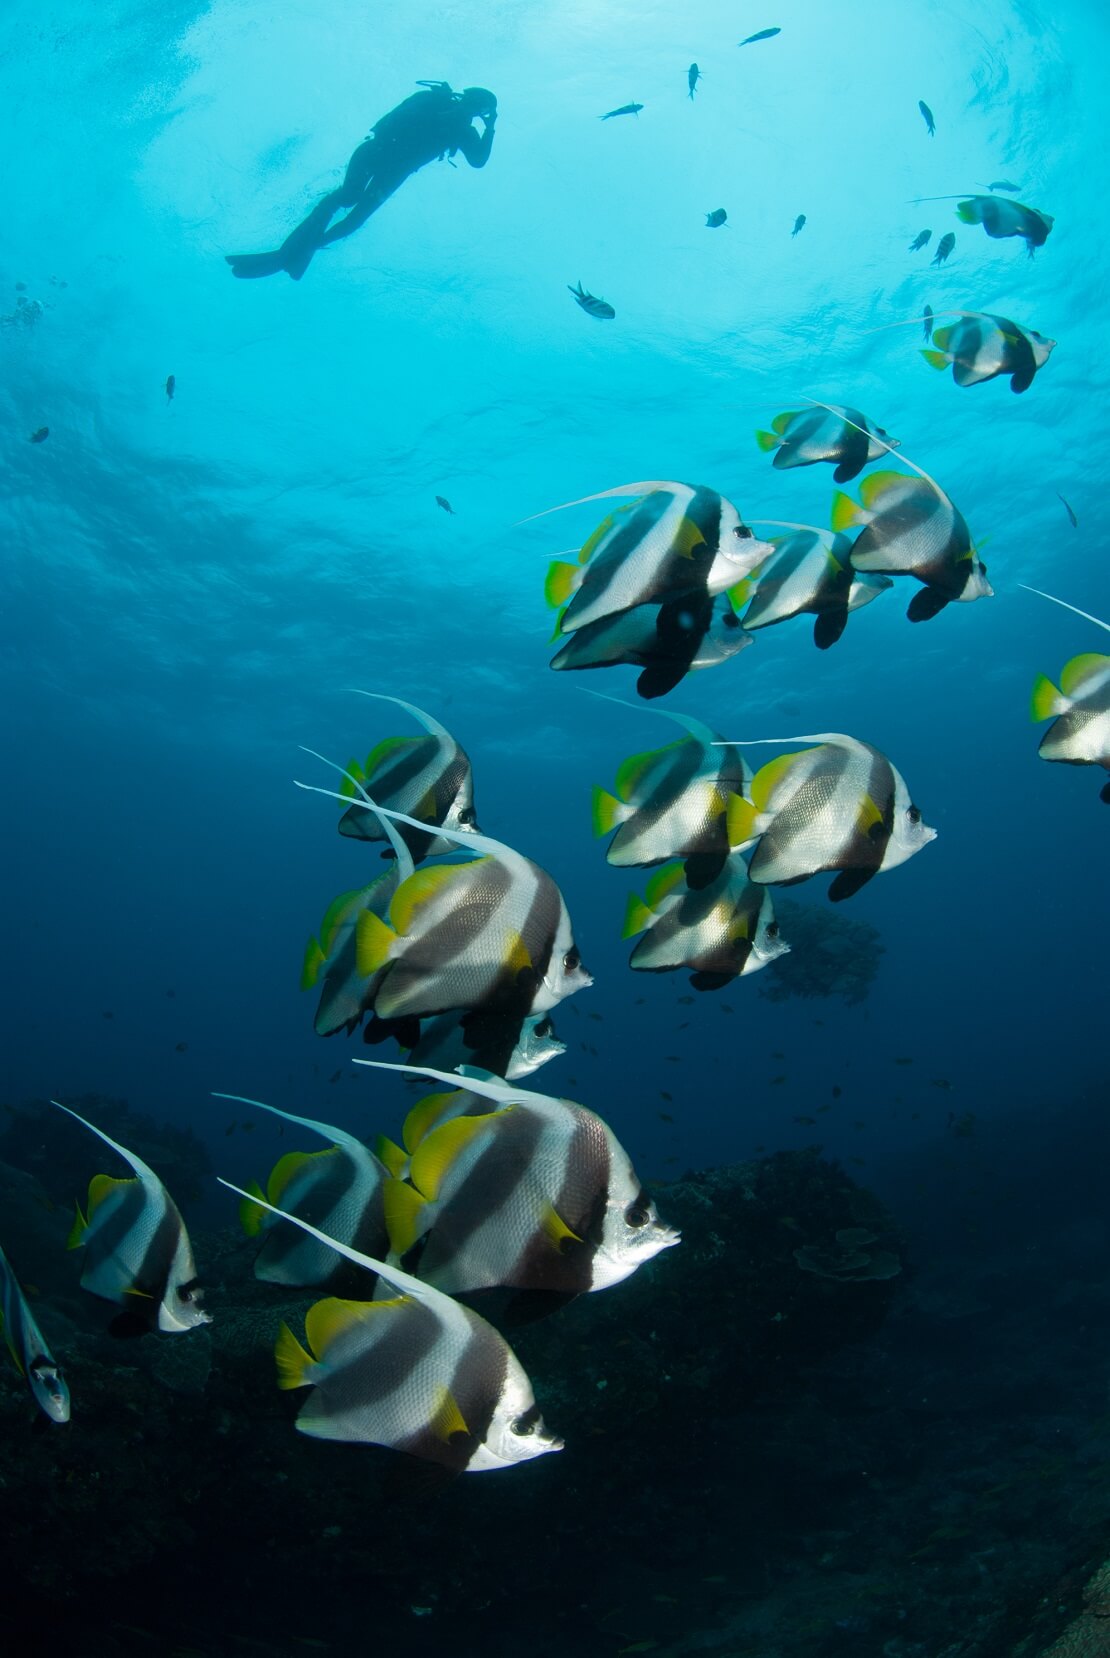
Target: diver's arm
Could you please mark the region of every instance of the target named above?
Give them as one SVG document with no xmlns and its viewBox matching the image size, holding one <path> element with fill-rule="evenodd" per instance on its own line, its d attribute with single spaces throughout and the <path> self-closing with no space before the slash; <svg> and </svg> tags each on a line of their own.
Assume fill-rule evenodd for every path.
<svg viewBox="0 0 1110 1658">
<path fill-rule="evenodd" d="M 459 151 L 473 168 L 480 169 L 485 165 L 489 157 L 493 141 L 496 119 L 496 113 L 488 116 L 483 116 L 484 129 L 480 137 L 473 126 L 468 126 L 461 138 L 458 147 Z"/>
</svg>

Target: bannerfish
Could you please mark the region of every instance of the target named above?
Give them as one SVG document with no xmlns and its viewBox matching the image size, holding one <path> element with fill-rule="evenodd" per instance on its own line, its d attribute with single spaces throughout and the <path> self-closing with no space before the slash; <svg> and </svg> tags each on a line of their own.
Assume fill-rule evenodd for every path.
<svg viewBox="0 0 1110 1658">
<path fill-rule="evenodd" d="M 461 1065 L 472 1066 L 510 1081 L 526 1077 L 566 1051 L 566 1044 L 556 1036 L 550 1015 L 493 1015 L 468 1025 L 465 1014 L 449 1011 L 421 1023 L 419 1038 L 405 1058 L 415 1068 L 429 1066 L 442 1070 L 452 1070 Z"/>
<path fill-rule="evenodd" d="M 955 233 L 948 232 L 943 235 L 938 243 L 931 264 L 938 265 L 945 263 L 955 247 Z"/>
<path fill-rule="evenodd" d="M 70 1399 L 68 1387 L 28 1304 L 26 1297 L 2 1248 L 0 1248 L 0 1320 L 8 1349 L 36 1404 L 51 1421 L 62 1425 L 70 1420 Z"/>
<path fill-rule="evenodd" d="M 175 375 L 169 374 L 165 382 L 165 393 L 168 401 L 172 401 L 175 395 L 176 381 Z"/>
<path fill-rule="evenodd" d="M 923 358 L 941 372 L 951 364 L 955 383 L 962 387 L 974 385 L 1001 375 L 1011 375 L 1011 388 L 1016 394 L 1026 390 L 1055 347 L 1056 342 L 1007 318 L 993 314 L 965 313 L 955 323 L 936 329 L 932 336 L 933 348 L 922 351 Z"/>
<path fill-rule="evenodd" d="M 641 102 L 631 102 L 612 110 L 603 115 L 598 119 L 606 120 L 625 115 L 638 115 L 644 106 Z"/>
<path fill-rule="evenodd" d="M 94 1176 L 89 1187 L 86 1218 L 78 1205 L 68 1247 L 86 1249 L 81 1287 L 126 1309 L 110 1326 L 114 1334 L 136 1334 L 155 1327 L 164 1332 L 179 1333 L 212 1321 L 201 1305 L 202 1296 L 189 1237 L 180 1213 L 161 1181 L 141 1159 L 75 1112 L 53 1099 L 51 1103 L 74 1118 L 119 1154 L 134 1171 L 135 1178 L 118 1179 L 104 1174 Z"/>
<path fill-rule="evenodd" d="M 693 970 L 690 983 L 698 991 L 718 990 L 738 976 L 755 972 L 790 949 L 781 938 L 768 888 L 751 881 L 742 858 L 730 857 L 713 883 L 698 891 L 691 891 L 684 880 L 680 863 L 667 864 L 655 872 L 647 884 L 645 899 L 630 894 L 621 937 L 644 933 L 632 950 L 628 965 L 635 970 L 658 972 L 687 967 Z"/>
<path fill-rule="evenodd" d="M 416 861 L 450 850 L 452 842 L 434 833 L 434 829 L 477 831 L 471 763 L 468 756 L 444 726 L 422 710 L 400 698 L 360 691 L 361 695 L 401 706 L 426 729 L 427 736 L 385 738 L 370 751 L 363 765 L 350 760 L 341 793 L 351 800 L 358 800 L 356 780 L 377 804 L 422 822 L 415 831 L 409 825 L 398 831 Z M 356 805 L 343 813 L 338 826 L 342 835 L 377 842 L 387 838 L 378 817 Z"/>
<path fill-rule="evenodd" d="M 931 238 L 931 229 L 923 229 L 918 234 L 909 246 L 909 251 L 918 251 L 926 246 L 929 242 Z"/>
<path fill-rule="evenodd" d="M 822 404 L 808 409 L 779 413 L 771 422 L 772 431 L 756 431 L 757 444 L 765 452 L 775 451 L 773 465 L 779 471 L 827 461 L 835 464 L 834 479 L 838 482 L 851 481 L 871 461 L 898 447 L 899 441 L 871 423 L 859 410 L 846 406 Z"/>
<path fill-rule="evenodd" d="M 804 613 L 814 615 L 814 642 L 818 649 L 829 649 L 842 635 L 850 611 L 863 607 L 893 584 L 888 577 L 857 574 L 850 561 L 852 539 L 834 532 L 802 527 L 777 540 L 776 552 L 757 574 L 755 592 L 741 618 L 745 629 L 754 631 Z"/>
<path fill-rule="evenodd" d="M 935 124 L 933 114 L 930 108 L 923 100 L 918 100 L 918 107 L 926 126 L 927 132 L 929 136 L 935 136 Z"/>
<path fill-rule="evenodd" d="M 951 601 L 969 602 L 994 595 L 984 565 L 973 546 L 966 520 L 939 486 L 925 475 L 913 477 L 893 472 L 878 472 L 870 475 L 860 484 L 860 506 L 840 491 L 833 498 L 832 527 L 841 532 L 861 523 L 864 527 L 854 542 L 850 556 L 854 569 L 869 573 L 913 576 L 924 585 L 908 605 L 907 618 L 914 623 L 930 619 Z"/>
<path fill-rule="evenodd" d="M 649 486 L 646 494 L 609 514 L 585 542 L 575 563 L 557 560 L 549 568 L 544 590 L 549 604 L 560 610 L 558 629 L 564 636 L 597 620 L 636 607 L 694 594 L 718 595 L 747 577 L 773 550 L 768 542 L 758 540 L 730 501 L 706 487 L 660 481 Z M 638 493 L 642 487 L 633 484 L 604 494 Z"/>
<path fill-rule="evenodd" d="M 523 1090 L 491 1079 L 467 1076 L 464 1086 L 497 1107 L 479 1116 L 459 1117 L 431 1128 L 413 1147 L 408 1183 L 392 1182 L 386 1197 L 394 1257 L 409 1263 L 421 1280 L 453 1295 L 500 1287 L 542 1293 L 561 1300 L 614 1286 L 659 1252 L 680 1242 L 678 1233 L 663 1224 L 618 1139 L 599 1117 L 573 1101 Z M 424 1072 L 448 1084 L 458 1080 L 449 1073 Z"/>
<path fill-rule="evenodd" d="M 1078 519 L 1073 509 L 1068 501 L 1057 491 L 1056 493 L 1064 506 L 1070 523 L 1073 528 L 1078 528 Z"/>
<path fill-rule="evenodd" d="M 450 833 L 451 840 L 478 855 L 468 862 L 422 867 L 399 886 L 384 918 L 364 909 L 356 921 L 357 971 L 366 976 L 390 966 L 374 998 L 375 1015 L 385 1020 L 428 1017 L 457 1008 L 471 1015 L 495 1013 L 542 1014 L 593 981 L 582 965 L 563 896 L 551 877 L 540 867 L 502 843 L 484 837 Z M 413 821 L 377 806 L 394 821 Z"/>
<path fill-rule="evenodd" d="M 297 1416 L 297 1430 L 319 1439 L 383 1445 L 462 1473 L 505 1467 L 563 1447 L 562 1442 L 546 1431 L 529 1380 L 507 1343 L 486 1321 L 441 1292 L 395 1267 L 344 1245 L 299 1218 L 294 1223 L 369 1272 L 378 1274 L 397 1295 L 389 1300 L 358 1302 L 329 1299 L 315 1304 L 306 1315 L 307 1352 L 284 1324 L 276 1346 L 279 1386 L 288 1390 L 310 1385 L 314 1391 Z M 249 1196 L 227 1181 L 220 1182 L 233 1191 Z"/>
<path fill-rule="evenodd" d="M 738 850 L 756 841 L 748 868 L 753 882 L 792 885 L 824 871 L 838 871 L 827 894 L 834 903 L 850 897 L 876 874 L 904 862 L 936 837 L 936 831 L 926 826 L 900 774 L 880 750 L 841 733 L 819 733 L 810 738 L 820 746 L 779 756 L 754 774 L 748 799 L 732 798 L 728 810 L 730 843 Z"/>
<path fill-rule="evenodd" d="M 693 62 L 689 67 L 687 72 L 688 90 L 688 95 L 691 100 L 694 98 L 695 88 L 702 76 L 697 63 Z"/>
<path fill-rule="evenodd" d="M 781 31 L 780 27 L 776 26 L 763 29 L 747 37 L 738 44 L 740 47 L 777 36 Z"/>
<path fill-rule="evenodd" d="M 726 811 L 733 797 L 744 797 L 751 774 L 738 749 L 721 744 L 715 733 L 700 721 L 660 709 L 661 713 L 683 726 L 688 734 L 660 749 L 632 755 L 618 769 L 614 794 L 596 786 L 591 794 L 594 836 L 613 835 L 606 853 L 607 862 L 616 867 L 650 866 L 677 858 L 684 862 L 685 879 L 693 892 L 707 886 L 718 877 L 730 853 Z"/>
<path fill-rule="evenodd" d="M 436 494 L 435 499 L 436 504 L 444 511 L 450 515 L 455 515 L 453 507 L 447 498 Z"/>
<path fill-rule="evenodd" d="M 45 426 L 34 431 L 30 436 L 29 441 L 34 444 L 40 444 L 48 438 L 49 434 L 49 428 Z"/>
<path fill-rule="evenodd" d="M 727 211 L 723 208 L 719 208 L 710 212 L 706 216 L 706 226 L 710 228 L 718 228 L 725 225 L 727 220 Z"/>
<path fill-rule="evenodd" d="M 640 696 L 650 700 L 667 693 L 688 673 L 726 661 L 753 642 L 740 623 L 733 603 L 742 605 L 747 594 L 755 588 L 752 577 L 724 593 L 712 598 L 706 593 L 684 595 L 661 604 L 639 605 L 590 623 L 567 636 L 549 665 L 554 671 L 585 669 L 621 664 L 635 665 L 642 669 L 635 685 Z"/>
<path fill-rule="evenodd" d="M 1031 702 L 1031 717 L 1038 722 L 1050 718 L 1054 721 L 1042 738 L 1038 750 L 1040 757 L 1050 762 L 1098 765 L 1110 773 L 1110 656 L 1086 652 L 1067 661 L 1059 676 L 1059 689 L 1042 674 L 1035 679 Z M 1110 632 L 1110 625 L 1043 591 L 1029 588 L 1036 593 Z M 1110 805 L 1110 777 L 1100 792 L 1100 800 Z"/>
<path fill-rule="evenodd" d="M 585 290 L 579 280 L 577 287 L 567 286 L 569 290 L 577 303 L 587 314 L 598 320 L 611 320 L 615 318 L 616 314 L 614 306 Z"/>
<path fill-rule="evenodd" d="M 927 341 L 931 340 L 934 320 L 934 314 L 931 306 L 927 304 L 924 307 L 922 318 L 924 336 Z"/>
<path fill-rule="evenodd" d="M 337 1277 L 347 1281 L 350 1275 L 333 1249 L 275 1216 L 266 1203 L 327 1231 L 328 1235 L 364 1252 L 381 1255 L 389 1249 L 384 1210 L 384 1190 L 391 1173 L 382 1161 L 355 1136 L 331 1125 L 287 1112 L 241 1095 L 216 1093 L 213 1097 L 237 1101 L 258 1108 L 309 1130 L 332 1143 L 326 1151 L 286 1153 L 268 1176 L 265 1190 L 253 1181 L 249 1188 L 251 1196 L 240 1205 L 240 1220 L 248 1237 L 265 1236 L 253 1269 L 258 1280 L 293 1286 L 335 1286 Z"/>
<path fill-rule="evenodd" d="M 303 991 L 320 985 L 320 997 L 315 1018 L 316 1034 L 327 1037 L 344 1028 L 350 1035 L 373 1006 L 375 995 L 387 967 L 367 976 L 359 972 L 357 946 L 358 917 L 368 909 L 383 919 L 400 884 L 415 872 L 413 858 L 390 819 L 381 817 L 377 819 L 394 852 L 394 861 L 367 886 L 338 896 L 328 907 L 317 935 L 309 939 L 303 960 L 300 986 Z M 370 799 L 360 784 L 355 790 L 365 801 Z"/>
<path fill-rule="evenodd" d="M 795 220 L 791 234 L 794 238 L 803 228 L 807 221 L 805 213 L 797 215 Z"/>
<path fill-rule="evenodd" d="M 1015 237 L 1024 240 L 1029 256 L 1033 258 L 1036 248 L 1043 246 L 1054 224 L 1054 218 L 1042 211 L 1011 200 L 990 195 L 973 197 L 959 202 L 956 211 L 962 222 L 969 224 L 981 224 L 989 237 L 996 239 Z"/>
</svg>

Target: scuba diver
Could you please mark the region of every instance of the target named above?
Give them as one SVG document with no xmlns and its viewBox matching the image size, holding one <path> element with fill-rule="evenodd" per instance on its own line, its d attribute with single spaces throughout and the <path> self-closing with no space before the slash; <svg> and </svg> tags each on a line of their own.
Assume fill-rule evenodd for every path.
<svg viewBox="0 0 1110 1658">
<path fill-rule="evenodd" d="M 473 87 L 455 93 L 445 81 L 417 82 L 422 88 L 380 119 L 352 154 L 342 184 L 327 194 L 274 252 L 226 255 L 235 277 L 252 278 L 283 272 L 300 281 L 316 251 L 353 233 L 414 173 L 431 161 L 461 153 L 473 168 L 483 168 L 491 152 L 498 100 L 488 89 Z M 330 221 L 341 207 L 349 210 L 333 226 Z M 471 122 L 481 118 L 485 126 L 480 135 Z"/>
</svg>

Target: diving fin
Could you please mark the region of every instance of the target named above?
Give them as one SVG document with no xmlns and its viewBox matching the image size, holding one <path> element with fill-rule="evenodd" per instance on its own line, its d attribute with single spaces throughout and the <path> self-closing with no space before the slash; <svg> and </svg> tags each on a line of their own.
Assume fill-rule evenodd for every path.
<svg viewBox="0 0 1110 1658">
<path fill-rule="evenodd" d="M 226 262 L 230 265 L 233 275 L 238 278 L 257 278 L 276 274 L 286 269 L 284 253 L 280 249 L 264 253 L 233 255 L 225 256 Z"/>
</svg>

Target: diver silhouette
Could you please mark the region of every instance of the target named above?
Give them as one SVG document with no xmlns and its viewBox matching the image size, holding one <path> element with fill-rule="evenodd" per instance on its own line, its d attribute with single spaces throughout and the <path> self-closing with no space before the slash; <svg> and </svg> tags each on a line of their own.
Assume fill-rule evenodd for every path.
<svg viewBox="0 0 1110 1658">
<path fill-rule="evenodd" d="M 276 250 L 258 254 L 236 254 L 225 256 L 236 278 L 262 277 L 284 271 L 295 280 L 302 278 L 316 250 L 348 236 L 362 225 L 414 173 L 431 161 L 461 153 L 471 167 L 482 168 L 490 156 L 498 104 L 493 92 L 475 86 L 455 93 L 446 82 L 417 82 L 424 90 L 413 94 L 379 120 L 351 156 L 342 185 L 326 195 Z M 471 122 L 481 118 L 485 126 L 480 135 Z M 333 225 L 332 218 L 343 207 L 349 211 Z"/>
</svg>

